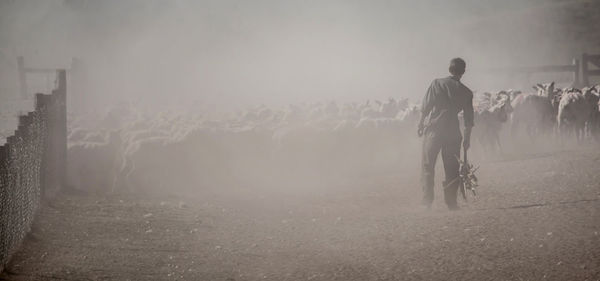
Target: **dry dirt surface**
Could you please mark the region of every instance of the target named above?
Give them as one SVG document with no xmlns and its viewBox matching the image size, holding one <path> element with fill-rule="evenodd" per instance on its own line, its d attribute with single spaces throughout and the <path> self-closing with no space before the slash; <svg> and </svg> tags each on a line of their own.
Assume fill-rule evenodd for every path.
<svg viewBox="0 0 600 281">
<path fill-rule="evenodd" d="M 51 204 L 43 207 L 33 231 L 0 279 L 7 280 L 368 280 L 600 280 L 600 151 L 595 146 L 554 152 L 507 155 L 501 160 L 484 162 L 479 173 L 481 186 L 476 201 L 461 202 L 461 210 L 453 212 L 445 210 L 438 187 L 433 210 L 420 210 L 417 168 L 394 174 L 359 176 L 336 185 L 285 185 L 269 187 L 230 186 L 203 190 L 193 194 L 148 195 L 143 197 L 117 196 L 63 195 Z"/>
</svg>

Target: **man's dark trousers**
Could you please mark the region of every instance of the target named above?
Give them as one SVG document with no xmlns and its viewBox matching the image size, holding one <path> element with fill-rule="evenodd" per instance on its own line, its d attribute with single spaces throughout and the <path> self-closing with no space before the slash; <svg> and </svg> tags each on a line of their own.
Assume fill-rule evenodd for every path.
<svg viewBox="0 0 600 281">
<path fill-rule="evenodd" d="M 457 193 L 459 182 L 457 178 L 459 175 L 459 163 L 457 158 L 460 154 L 460 148 L 462 137 L 459 132 L 441 132 L 434 130 L 426 130 L 424 134 L 422 161 L 422 183 L 424 195 L 422 203 L 429 206 L 431 205 L 434 199 L 434 180 L 435 166 L 438 154 L 441 151 L 445 171 L 444 194 L 445 201 L 448 207 L 457 207 Z"/>
</svg>

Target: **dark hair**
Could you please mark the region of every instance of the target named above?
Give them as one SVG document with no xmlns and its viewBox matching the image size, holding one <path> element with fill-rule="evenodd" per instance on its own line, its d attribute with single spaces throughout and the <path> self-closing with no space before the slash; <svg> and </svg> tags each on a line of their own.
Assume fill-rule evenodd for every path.
<svg viewBox="0 0 600 281">
<path fill-rule="evenodd" d="M 450 61 L 449 72 L 453 75 L 457 76 L 459 75 L 463 75 L 465 71 L 466 67 L 466 65 L 465 61 L 461 58 L 454 58 Z"/>
</svg>

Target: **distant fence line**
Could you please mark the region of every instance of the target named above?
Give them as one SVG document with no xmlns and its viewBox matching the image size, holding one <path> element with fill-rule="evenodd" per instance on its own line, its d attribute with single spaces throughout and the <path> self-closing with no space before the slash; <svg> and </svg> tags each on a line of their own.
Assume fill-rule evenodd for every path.
<svg viewBox="0 0 600 281">
<path fill-rule="evenodd" d="M 553 65 L 531 66 L 516 67 L 496 68 L 486 69 L 485 73 L 497 75 L 498 74 L 511 76 L 520 75 L 527 77 L 529 77 L 533 74 L 538 73 L 572 73 L 572 86 L 581 87 L 590 86 L 590 77 L 595 76 L 600 76 L 600 55 L 594 55 L 583 53 L 580 58 L 574 58 L 571 64 L 565 65 Z"/>
<path fill-rule="evenodd" d="M 18 128 L 13 135 L 8 137 L 6 143 L 0 147 L 0 273 L 8 262 L 11 256 L 19 247 L 30 228 L 41 202 L 46 199 L 53 197 L 64 183 L 65 176 L 66 146 L 66 70 L 57 70 L 58 87 L 49 95 L 35 94 L 35 110 L 19 117 L 19 123 Z"/>
</svg>

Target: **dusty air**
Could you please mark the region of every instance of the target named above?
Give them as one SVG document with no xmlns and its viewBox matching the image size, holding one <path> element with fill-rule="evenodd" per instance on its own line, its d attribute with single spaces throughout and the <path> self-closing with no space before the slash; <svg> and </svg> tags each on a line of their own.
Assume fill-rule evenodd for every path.
<svg viewBox="0 0 600 281">
<path fill-rule="evenodd" d="M 600 275 L 600 61 L 600 1 L 588 0 L 434 0 L 412 1 L 141 0 L 0 0 L 0 280 L 574 280 L 596 280 Z"/>
</svg>

